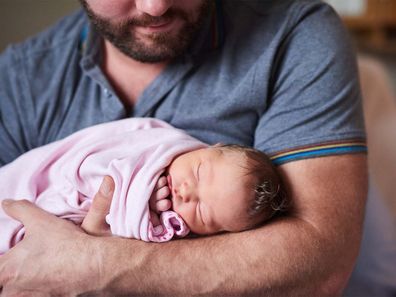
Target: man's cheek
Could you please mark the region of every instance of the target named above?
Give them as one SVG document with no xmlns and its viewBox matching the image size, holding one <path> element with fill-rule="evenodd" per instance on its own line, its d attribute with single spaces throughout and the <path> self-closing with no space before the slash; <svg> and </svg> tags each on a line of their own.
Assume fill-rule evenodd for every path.
<svg viewBox="0 0 396 297">
<path fill-rule="evenodd" d="M 134 1 L 128 0 L 80 0 L 84 7 L 88 7 L 92 12 L 101 17 L 109 20 L 114 21 L 120 20 L 128 18 L 132 15 L 135 6 Z"/>
</svg>

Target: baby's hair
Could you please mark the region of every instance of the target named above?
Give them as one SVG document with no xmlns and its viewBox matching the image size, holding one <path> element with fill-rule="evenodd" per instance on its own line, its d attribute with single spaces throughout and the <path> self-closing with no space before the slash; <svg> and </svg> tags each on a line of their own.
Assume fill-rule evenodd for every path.
<svg viewBox="0 0 396 297">
<path fill-rule="evenodd" d="M 249 221 L 246 229 L 252 228 L 278 214 L 285 212 L 288 208 L 289 204 L 280 175 L 266 154 L 254 148 L 232 144 L 219 144 L 218 148 L 234 152 L 241 153 L 246 157 L 246 164 L 242 167 L 247 170 L 247 175 L 253 177 L 255 181 L 251 186 L 254 193 L 254 198 L 247 209 Z"/>
</svg>

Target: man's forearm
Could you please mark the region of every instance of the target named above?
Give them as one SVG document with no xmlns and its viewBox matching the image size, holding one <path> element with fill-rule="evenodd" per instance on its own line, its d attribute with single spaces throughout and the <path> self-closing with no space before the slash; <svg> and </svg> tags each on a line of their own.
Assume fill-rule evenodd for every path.
<svg viewBox="0 0 396 297">
<path fill-rule="evenodd" d="M 310 186 L 301 193 L 302 187 L 293 185 L 293 181 L 300 184 L 297 177 L 290 183 L 295 195 L 294 199 L 295 207 L 292 217 L 279 219 L 261 228 L 243 233 L 229 234 L 189 240 L 185 239 L 164 244 L 157 244 L 115 239 L 101 239 L 100 247 L 103 259 L 104 271 L 113 273 L 106 275 L 104 280 L 106 291 L 119 294 L 127 292 L 155 295 L 181 296 L 198 294 L 219 295 L 301 296 L 333 296 L 339 293 L 345 284 L 358 252 L 366 186 L 365 156 L 352 156 L 353 162 L 344 162 L 352 159 L 342 157 L 330 159 L 323 173 L 313 171 L 306 176 L 312 180 L 300 186 Z M 303 176 L 305 170 L 311 171 L 315 165 L 315 161 L 300 169 Z M 309 203 L 300 203 L 303 195 L 313 195 Z M 333 173 L 335 168 L 339 169 L 334 176 L 329 177 L 327 170 Z M 321 203 L 314 202 L 321 199 L 328 202 Z M 323 176 L 328 176 L 329 180 L 323 180 Z M 315 184 L 320 186 L 317 190 Z"/>
<path fill-rule="evenodd" d="M 109 265 L 104 271 L 113 271 L 111 277 L 106 280 L 106 292 L 119 294 L 129 292 L 153 295 L 178 296 L 205 294 L 223 296 L 236 294 L 242 296 L 252 295 L 269 296 L 323 296 L 324 287 L 347 259 L 343 259 L 343 252 L 336 256 L 330 247 L 311 225 L 298 219 L 287 218 L 273 223 L 257 230 L 234 234 L 227 234 L 205 238 L 175 241 L 164 244 L 156 244 L 125 240 L 121 243 L 117 238 L 107 241 L 103 250 L 103 263 Z"/>
</svg>

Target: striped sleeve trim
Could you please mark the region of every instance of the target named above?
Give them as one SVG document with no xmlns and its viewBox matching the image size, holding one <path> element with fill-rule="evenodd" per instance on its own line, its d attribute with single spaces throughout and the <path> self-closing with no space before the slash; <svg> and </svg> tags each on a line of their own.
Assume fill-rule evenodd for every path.
<svg viewBox="0 0 396 297">
<path fill-rule="evenodd" d="M 337 155 L 341 154 L 362 153 L 367 153 L 367 146 L 365 141 L 360 139 L 361 140 L 348 140 L 340 142 L 330 142 L 325 143 L 317 144 L 301 147 L 291 150 L 278 152 L 270 156 L 271 161 L 276 165 L 280 165 L 287 162 L 299 160 L 324 156 Z"/>
</svg>

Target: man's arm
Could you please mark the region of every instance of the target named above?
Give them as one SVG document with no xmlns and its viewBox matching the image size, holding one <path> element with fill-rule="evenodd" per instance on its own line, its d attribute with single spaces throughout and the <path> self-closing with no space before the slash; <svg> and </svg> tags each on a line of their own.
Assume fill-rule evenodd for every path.
<svg viewBox="0 0 396 297">
<path fill-rule="evenodd" d="M 309 296 L 333 296 L 339 294 L 345 285 L 357 256 L 360 239 L 367 185 L 366 155 L 344 155 L 298 161 L 285 164 L 280 167 L 291 193 L 294 207 L 289 216 L 272 222 L 256 230 L 195 239 L 185 239 L 159 244 L 108 237 L 91 237 L 83 233 L 67 234 L 71 230 L 52 230 L 62 223 L 52 216 L 58 223 L 44 229 L 26 226 L 32 231 L 23 242 L 0 260 L 0 283 L 10 290 L 28 279 L 37 286 L 41 280 L 42 289 L 54 287 L 61 292 L 101 291 L 111 295 L 131 294 L 181 296 L 200 294 L 214 295 Z M 12 266 L 22 267 L 20 254 L 24 255 L 25 266 L 35 265 L 40 268 L 40 275 L 28 276 L 26 271 L 10 273 Z M 55 232 L 71 242 L 64 241 L 60 244 L 50 238 L 47 232 Z M 43 244 L 39 239 L 46 231 L 45 248 L 50 252 L 39 257 Z M 90 280 L 83 286 L 72 277 L 68 277 L 73 271 L 78 272 L 78 279 Z M 55 274 L 53 269 L 59 268 L 61 262 L 62 274 Z M 65 287 L 62 291 L 51 283 L 60 283 Z M 36 224 L 39 219 L 37 214 L 30 224 Z M 30 253 L 34 253 L 34 258 L 25 257 Z M 46 258 L 51 255 L 51 262 Z"/>
<path fill-rule="evenodd" d="M 210 237 L 197 240 L 186 240 L 174 241 L 166 245 L 152 245 L 142 244 L 141 248 L 128 251 L 129 258 L 136 258 L 132 272 L 122 274 L 123 268 L 115 269 L 115 275 L 109 283 L 109 287 L 133 288 L 134 292 L 169 295 L 173 296 L 200 293 L 205 293 L 222 296 L 229 294 L 245 295 L 300 296 L 333 296 L 340 293 L 348 278 L 358 253 L 367 187 L 366 160 L 365 155 L 349 155 L 314 159 L 295 162 L 283 165 L 281 169 L 291 189 L 294 208 L 290 217 L 278 220 L 259 229 L 247 232 Z M 103 254 L 116 254 L 113 245 L 107 244 Z M 106 264 L 116 263 L 114 259 Z"/>
</svg>

